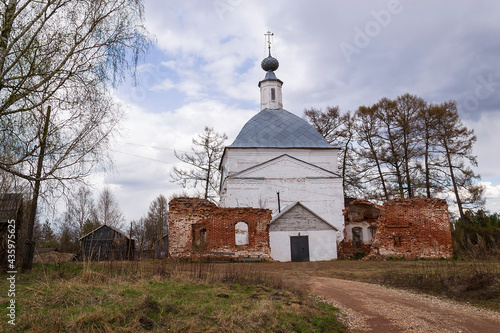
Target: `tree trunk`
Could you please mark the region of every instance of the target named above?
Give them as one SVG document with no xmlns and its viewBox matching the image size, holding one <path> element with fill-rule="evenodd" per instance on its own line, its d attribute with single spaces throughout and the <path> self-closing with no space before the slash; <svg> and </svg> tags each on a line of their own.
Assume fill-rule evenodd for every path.
<svg viewBox="0 0 500 333">
<path fill-rule="evenodd" d="M 459 193 L 458 188 L 454 174 L 453 167 L 451 159 L 451 155 L 449 149 L 448 150 L 448 145 L 445 138 L 443 143 L 446 153 L 446 157 L 447 159 L 450 172 L 450 175 L 453 187 L 454 192 L 456 197 L 457 205 L 459 210 L 460 218 L 465 221 L 465 217 Z"/>
<path fill-rule="evenodd" d="M 394 139 L 391 132 L 389 124 L 387 124 L 387 132 L 391 150 L 392 152 L 392 156 L 394 160 L 393 166 L 395 167 L 397 181 L 401 198 L 404 199 L 404 192 L 403 179 L 400 168 L 398 159 L 398 155 L 396 151 L 396 149 L 394 145 Z"/>
<path fill-rule="evenodd" d="M 8 5 L 6 6 L 0 33 L 0 73 L 3 72 L 6 56 L 7 58 L 7 47 L 9 40 L 10 35 L 13 26 L 15 14 L 17 3 L 18 2 L 14 0 L 10 0 Z M 0 81 L 0 89 L 4 86 Z"/>
<path fill-rule="evenodd" d="M 205 192 L 204 197 L 207 201 L 208 199 L 209 189 L 210 181 L 211 173 L 210 175 L 211 169 L 212 167 L 210 161 L 208 165 L 208 166 L 206 182 L 205 187 Z"/>
<path fill-rule="evenodd" d="M 389 201 L 389 197 L 385 183 L 385 181 L 381 169 L 378 157 L 377 156 L 376 151 L 370 138 L 367 140 L 369 141 L 368 143 L 377 167 L 377 170 L 379 174 L 383 189 L 386 201 Z"/>
<path fill-rule="evenodd" d="M 425 177 L 426 195 L 427 198 L 431 198 L 430 179 L 429 158 L 429 141 L 430 139 L 428 134 L 426 133 L 425 149 L 424 158 Z"/>
<path fill-rule="evenodd" d="M 36 178 L 34 182 L 33 199 L 31 203 L 29 218 L 28 222 L 27 235 L 25 247 L 22 264 L 22 271 L 23 273 L 31 270 L 32 266 L 34 250 L 34 245 L 32 241 L 33 231 L 36 217 L 37 205 L 39 194 L 41 181 L 40 181 L 43 165 L 43 161 L 48 133 L 50 118 L 51 107 L 49 106 L 47 109 L 44 126 L 41 139 L 40 140 L 40 153 L 38 157 L 37 169 L 36 174 Z"/>
<path fill-rule="evenodd" d="M 408 146 L 409 144 L 407 139 L 407 135 L 408 134 L 404 133 L 404 139 L 403 143 L 404 147 L 404 162 L 406 178 L 407 188 L 408 194 L 408 198 L 413 198 L 413 193 L 411 184 L 411 180 L 409 166 L 409 161 Z"/>
</svg>

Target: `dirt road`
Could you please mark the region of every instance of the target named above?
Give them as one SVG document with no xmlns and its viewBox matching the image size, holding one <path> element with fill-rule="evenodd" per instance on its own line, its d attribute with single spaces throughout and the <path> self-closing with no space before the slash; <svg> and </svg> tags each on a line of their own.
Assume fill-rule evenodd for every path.
<svg viewBox="0 0 500 333">
<path fill-rule="evenodd" d="M 342 319 L 353 332 L 472 332 L 489 333 L 500 332 L 500 313 L 479 309 L 474 307 L 443 300 L 430 296 L 415 294 L 400 290 L 383 287 L 378 285 L 332 278 L 311 276 L 307 282 L 312 293 L 323 298 L 341 310 Z"/>
</svg>

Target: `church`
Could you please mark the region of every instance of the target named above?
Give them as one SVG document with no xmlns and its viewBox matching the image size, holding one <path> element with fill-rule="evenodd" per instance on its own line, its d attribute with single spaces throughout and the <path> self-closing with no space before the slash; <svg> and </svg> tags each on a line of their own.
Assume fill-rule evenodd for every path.
<svg viewBox="0 0 500 333">
<path fill-rule="evenodd" d="M 260 94 L 260 111 L 245 124 L 232 144 L 225 147 L 220 166 L 221 177 L 220 192 L 220 207 L 248 207 L 269 209 L 273 212 L 269 232 L 269 238 L 272 259 L 280 261 L 310 261 L 337 259 L 337 243 L 343 235 L 344 221 L 342 213 L 344 202 L 342 180 L 338 172 L 337 157 L 340 149 L 329 144 L 311 124 L 283 108 L 282 88 L 283 82 L 274 74 L 279 66 L 278 60 L 271 56 L 271 48 L 269 42 L 269 55 L 260 64 L 265 73 L 264 79 L 259 82 Z"/>
<path fill-rule="evenodd" d="M 278 60 L 272 56 L 269 42 L 269 55 L 260 64 L 266 75 L 259 83 L 260 93 L 260 111 L 245 124 L 232 144 L 225 147 L 219 168 L 221 175 L 219 206 L 207 200 L 196 198 L 176 198 L 169 202 L 169 257 L 174 258 L 205 256 L 221 256 L 242 261 L 263 260 L 290 261 L 317 261 L 337 259 L 338 253 L 341 258 L 351 258 L 360 255 L 371 257 L 388 256 L 410 258 L 451 258 L 453 251 L 448 211 L 446 201 L 441 199 L 393 199 L 381 206 L 362 200 L 353 201 L 344 209 L 343 183 L 338 171 L 337 159 L 340 149 L 329 144 L 311 124 L 283 108 L 282 82 L 275 74 L 279 66 Z"/>
</svg>

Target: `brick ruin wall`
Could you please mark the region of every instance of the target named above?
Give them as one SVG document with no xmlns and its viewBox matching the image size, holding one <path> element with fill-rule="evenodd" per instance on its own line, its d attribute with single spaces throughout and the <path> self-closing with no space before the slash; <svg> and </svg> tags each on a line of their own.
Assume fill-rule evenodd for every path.
<svg viewBox="0 0 500 333">
<path fill-rule="evenodd" d="M 445 200 L 441 199 L 395 199 L 384 203 L 379 221 L 379 225 L 373 241 L 372 248 L 370 256 L 395 257 L 403 257 L 407 259 L 420 258 L 427 258 L 431 259 L 442 258 L 452 258 L 453 252 L 451 233 L 447 204 Z"/>
<path fill-rule="evenodd" d="M 447 203 L 442 199 L 397 199 L 389 201 L 380 206 L 364 200 L 358 199 L 349 204 L 343 211 L 345 219 L 344 239 L 339 245 L 338 257 L 342 259 L 351 258 L 361 252 L 369 257 L 402 257 L 410 259 L 417 258 L 451 258 L 453 254 L 452 242 Z M 352 231 L 354 227 L 362 228 L 364 237 L 360 247 L 354 248 L 353 243 Z M 376 232 L 372 240 L 365 236 L 370 235 L 367 231 L 369 227 L 376 227 Z"/>
<path fill-rule="evenodd" d="M 350 202 L 343 211 L 345 226 L 343 231 L 344 235 L 342 242 L 338 245 L 338 259 L 346 259 L 355 257 L 357 253 L 361 253 L 364 255 L 368 255 L 371 251 L 372 239 L 367 239 L 369 235 L 368 229 L 371 227 L 377 228 L 381 210 L 382 207 L 371 202 L 361 199 L 357 199 Z M 359 248 L 354 246 L 353 241 L 352 228 L 357 228 L 355 227 L 361 228 L 364 236 Z"/>
<path fill-rule="evenodd" d="M 225 252 L 223 253 L 232 253 L 236 257 L 240 256 L 257 255 L 266 259 L 270 259 L 269 228 L 271 217 L 271 211 L 266 209 L 246 208 L 222 208 L 206 200 L 197 198 L 178 198 L 170 201 L 169 206 L 169 257 L 176 258 L 189 258 L 196 254 Z M 235 225 L 239 222 L 245 222 L 248 226 L 248 245 L 236 245 L 235 236 Z M 205 240 L 202 245 L 196 243 L 196 239 L 204 229 Z"/>
</svg>

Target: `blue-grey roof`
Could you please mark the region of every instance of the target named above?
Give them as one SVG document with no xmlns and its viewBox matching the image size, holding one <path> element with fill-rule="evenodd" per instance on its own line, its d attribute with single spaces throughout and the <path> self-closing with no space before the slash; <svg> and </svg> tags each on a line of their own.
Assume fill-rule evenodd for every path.
<svg viewBox="0 0 500 333">
<path fill-rule="evenodd" d="M 228 147 L 241 148 L 333 148 L 319 133 L 313 126 L 303 119 L 283 109 L 264 109 L 248 121 L 244 126 L 233 143 Z"/>
<path fill-rule="evenodd" d="M 263 60 L 262 59 L 261 66 L 264 71 L 274 71 L 278 69 L 279 67 L 279 63 L 277 59 L 269 55 L 268 57 Z"/>
</svg>

